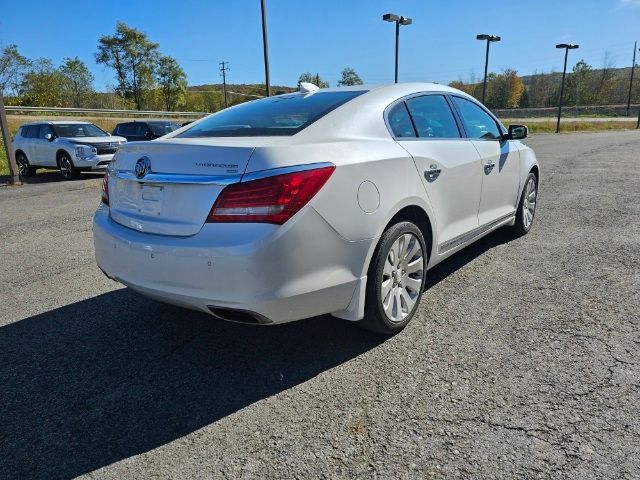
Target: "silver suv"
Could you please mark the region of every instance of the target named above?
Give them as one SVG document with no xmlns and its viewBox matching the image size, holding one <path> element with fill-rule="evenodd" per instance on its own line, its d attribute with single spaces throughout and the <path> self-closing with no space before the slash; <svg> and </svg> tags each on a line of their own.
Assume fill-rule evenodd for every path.
<svg viewBox="0 0 640 480">
<path fill-rule="evenodd" d="M 112 136 L 92 123 L 77 121 L 49 121 L 29 123 L 22 125 L 17 133 L 13 143 L 16 159 L 21 177 L 33 176 L 38 168 L 58 168 L 65 179 L 70 179 L 75 177 L 82 171 L 106 169 L 120 145 L 126 142 L 125 138 L 117 136 Z"/>
</svg>

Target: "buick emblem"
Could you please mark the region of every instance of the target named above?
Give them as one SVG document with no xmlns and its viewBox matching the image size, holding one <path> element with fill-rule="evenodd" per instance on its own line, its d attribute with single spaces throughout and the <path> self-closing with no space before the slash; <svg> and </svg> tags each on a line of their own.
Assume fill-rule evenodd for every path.
<svg viewBox="0 0 640 480">
<path fill-rule="evenodd" d="M 151 165 L 149 157 L 144 156 L 137 161 L 135 165 L 135 174 L 137 178 L 142 178 L 151 171 Z"/>
</svg>

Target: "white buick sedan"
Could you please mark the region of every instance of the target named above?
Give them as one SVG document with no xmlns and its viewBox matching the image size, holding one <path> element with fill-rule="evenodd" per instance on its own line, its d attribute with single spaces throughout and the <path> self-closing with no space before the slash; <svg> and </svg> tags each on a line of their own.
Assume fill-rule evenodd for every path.
<svg viewBox="0 0 640 480">
<path fill-rule="evenodd" d="M 304 83 L 300 92 L 256 100 L 218 112 L 155 141 L 126 143 L 116 154 L 103 183 L 102 202 L 94 216 L 94 238 L 97 263 L 107 276 L 155 300 L 206 312 L 225 320 L 259 324 L 281 323 L 327 313 L 388 335 L 398 332 L 413 318 L 421 298 L 428 269 L 495 229 L 507 226 L 517 235 L 527 234 L 534 218 L 540 171 L 533 151 L 519 141 L 527 136 L 526 126 L 513 125 L 507 129 L 481 104 L 461 91 L 435 84 L 408 83 L 377 87 L 358 86 L 322 90 Z"/>
</svg>

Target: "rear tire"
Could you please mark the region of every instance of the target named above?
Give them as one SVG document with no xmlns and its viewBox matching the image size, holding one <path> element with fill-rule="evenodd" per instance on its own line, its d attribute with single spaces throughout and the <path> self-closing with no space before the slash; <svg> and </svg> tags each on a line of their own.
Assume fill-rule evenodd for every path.
<svg viewBox="0 0 640 480">
<path fill-rule="evenodd" d="M 58 165 L 61 174 L 64 179 L 68 180 L 72 179 L 77 178 L 79 174 L 79 170 L 74 166 L 73 162 L 70 157 L 66 152 L 61 152 L 58 157 Z"/>
<path fill-rule="evenodd" d="M 15 154 L 16 159 L 16 163 L 18 167 L 20 177 L 24 178 L 27 177 L 33 177 L 36 173 L 36 167 L 31 166 L 25 154 L 21 152 Z"/>
<path fill-rule="evenodd" d="M 356 324 L 371 331 L 387 335 L 393 335 L 401 331 L 413 317 L 421 299 L 425 282 L 427 261 L 428 259 L 425 240 L 421 231 L 416 225 L 408 221 L 402 221 L 390 227 L 382 236 L 374 254 L 368 274 L 365 308 L 365 318 Z"/>
<path fill-rule="evenodd" d="M 530 172 L 525 181 L 519 204 L 517 209 L 515 223 L 512 228 L 512 230 L 516 235 L 521 236 L 527 234 L 531 229 L 535 215 L 535 213 L 537 202 L 537 194 L 538 190 L 537 185 L 537 179 L 534 173 Z"/>
</svg>

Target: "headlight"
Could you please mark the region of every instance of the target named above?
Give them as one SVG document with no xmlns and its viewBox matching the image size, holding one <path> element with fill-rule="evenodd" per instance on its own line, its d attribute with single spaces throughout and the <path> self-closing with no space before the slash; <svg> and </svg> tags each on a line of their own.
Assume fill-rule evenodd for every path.
<svg viewBox="0 0 640 480">
<path fill-rule="evenodd" d="M 94 156 L 97 154 L 97 148 L 87 145 L 76 145 L 75 148 L 75 153 L 76 157 L 84 160 Z"/>
</svg>

